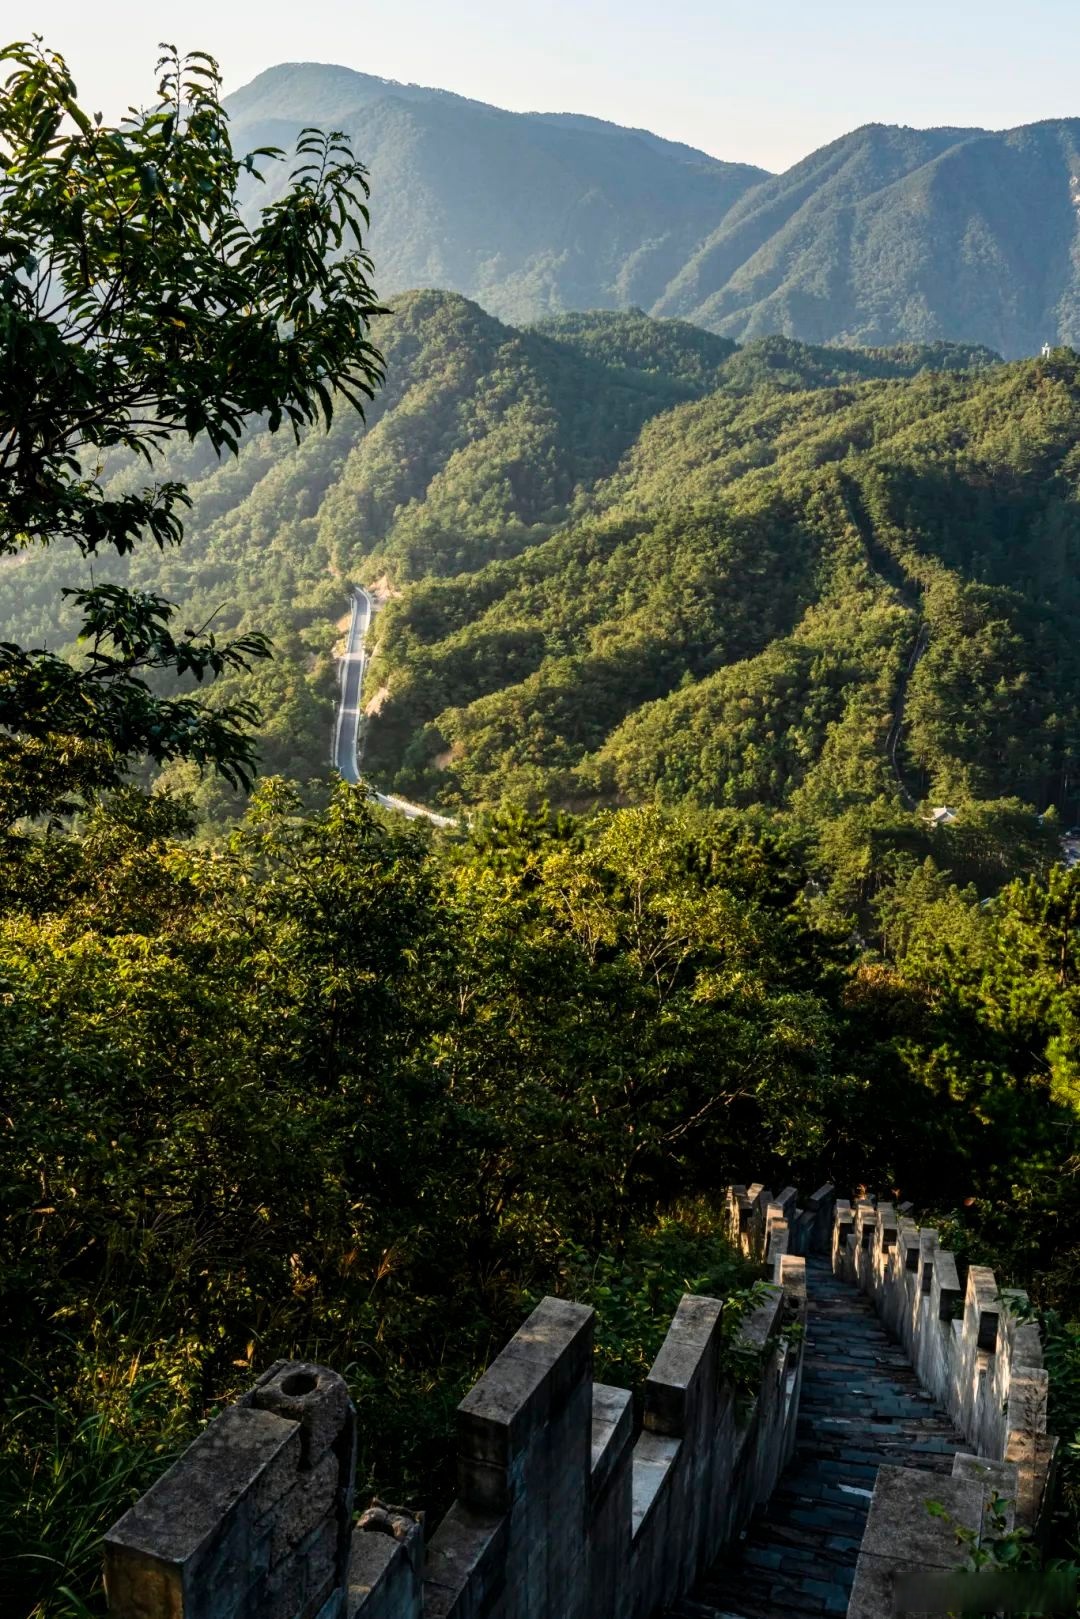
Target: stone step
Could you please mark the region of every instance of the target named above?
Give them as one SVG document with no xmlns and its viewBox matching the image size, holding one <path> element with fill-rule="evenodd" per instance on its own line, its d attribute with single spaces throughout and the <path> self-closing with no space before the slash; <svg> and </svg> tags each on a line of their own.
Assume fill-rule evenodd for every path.
<svg viewBox="0 0 1080 1619">
<path fill-rule="evenodd" d="M 802 1529 L 797 1525 L 773 1520 L 764 1533 L 769 1537 L 767 1543 L 779 1546 L 788 1546 L 795 1550 L 804 1548 L 813 1555 L 826 1555 L 833 1561 L 854 1560 L 861 1540 L 860 1536 L 839 1534 L 822 1536 L 819 1530 Z M 747 1534 L 747 1543 L 755 1543 L 763 1531 L 753 1530 Z"/>
</svg>

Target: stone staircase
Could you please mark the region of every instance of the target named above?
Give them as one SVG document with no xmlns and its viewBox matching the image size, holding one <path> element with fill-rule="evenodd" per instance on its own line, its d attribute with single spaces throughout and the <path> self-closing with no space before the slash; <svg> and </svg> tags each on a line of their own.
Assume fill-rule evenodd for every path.
<svg viewBox="0 0 1080 1619">
<path fill-rule="evenodd" d="M 970 1448 L 920 1385 L 902 1348 L 891 1340 L 867 1298 L 852 1285 L 834 1278 L 826 1258 L 807 1259 L 808 1326 L 796 1452 L 774 1493 L 738 1541 L 685 1598 L 668 1610 L 669 1619 L 819 1619 L 846 1614 L 858 1551 L 879 1466 L 884 1463 L 949 1476 L 955 1452 Z"/>
</svg>

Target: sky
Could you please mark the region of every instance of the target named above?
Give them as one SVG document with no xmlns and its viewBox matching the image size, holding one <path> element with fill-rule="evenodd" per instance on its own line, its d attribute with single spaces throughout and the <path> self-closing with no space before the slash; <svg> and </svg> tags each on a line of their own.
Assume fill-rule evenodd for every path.
<svg viewBox="0 0 1080 1619">
<path fill-rule="evenodd" d="M 584 112 L 687 142 L 719 157 L 779 170 L 864 122 L 1002 127 L 1080 113 L 1080 8 L 1075 0 L 902 0 L 760 0 L 755 4 L 714 0 L 488 0 L 280 0 L 186 0 L 182 7 L 151 0 L 4 0 L 1 38 L 39 34 L 69 60 L 85 104 L 111 118 L 151 99 L 157 41 L 210 51 L 220 61 L 228 91 L 280 61 L 331 61 L 386 77 L 445 88 L 510 109 Z"/>
</svg>

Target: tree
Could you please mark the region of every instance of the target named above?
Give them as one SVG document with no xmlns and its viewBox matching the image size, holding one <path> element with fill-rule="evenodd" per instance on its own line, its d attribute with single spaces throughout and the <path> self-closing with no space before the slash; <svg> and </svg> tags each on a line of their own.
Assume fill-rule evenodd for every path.
<svg viewBox="0 0 1080 1619">
<path fill-rule="evenodd" d="M 172 434 L 236 453 L 246 421 L 260 417 L 271 431 L 330 423 L 337 394 L 361 411 L 383 375 L 381 357 L 368 336 L 376 301 L 361 229 L 367 224 L 365 172 L 342 134 L 303 131 L 286 193 L 246 223 L 239 204 L 239 185 L 262 182 L 260 166 L 283 158 L 275 147 L 235 157 L 214 59 L 162 46 L 157 105 L 110 126 L 84 112 L 65 62 L 35 39 L 1 53 L 13 66 L 0 98 L 0 554 L 67 539 L 85 556 L 128 552 L 146 537 L 161 548 L 181 542 L 186 487 L 173 478 L 115 496 L 106 492 L 106 458 L 124 451 L 152 465 Z M 98 584 L 73 594 L 82 614 L 86 657 L 78 667 L 47 651 L 0 643 L 0 789 L 6 789 L 8 818 L 53 807 L 74 788 L 115 784 L 139 756 L 212 764 L 234 784 L 249 783 L 255 748 L 246 728 L 258 716 L 248 701 L 215 706 L 191 688 L 270 653 L 261 633 L 223 641 L 208 628 L 174 628 L 175 606 L 156 594 Z"/>
</svg>

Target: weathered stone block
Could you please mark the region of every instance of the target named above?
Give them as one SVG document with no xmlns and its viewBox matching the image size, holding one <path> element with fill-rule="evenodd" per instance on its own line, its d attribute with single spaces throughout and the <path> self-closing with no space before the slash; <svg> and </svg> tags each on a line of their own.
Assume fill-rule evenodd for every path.
<svg viewBox="0 0 1080 1619">
<path fill-rule="evenodd" d="M 310 1538 L 313 1556 L 306 1555 L 303 1547 L 268 1572 L 264 1578 L 248 1595 L 243 1606 L 233 1612 L 233 1619 L 315 1619 L 326 1610 L 344 1609 L 344 1585 L 337 1577 L 336 1558 L 328 1565 L 326 1541 L 328 1537 L 325 1527 Z M 214 1619 L 226 1619 L 225 1610 L 216 1609 Z"/>
<path fill-rule="evenodd" d="M 498 1515 L 508 1512 L 521 1488 L 520 1468 L 514 1465 L 513 1458 L 505 1464 L 482 1462 L 470 1457 L 459 1455 L 457 1465 L 457 1489 L 459 1499 L 476 1512 Z"/>
<path fill-rule="evenodd" d="M 339 1462 L 333 1451 L 327 1453 L 311 1470 L 301 1473 L 291 1491 L 279 1500 L 273 1511 L 270 1557 L 272 1567 L 291 1554 L 294 1549 L 320 1522 L 332 1513 L 339 1486 Z"/>
<path fill-rule="evenodd" d="M 780 1264 L 777 1283 L 783 1290 L 787 1311 L 798 1316 L 805 1313 L 807 1296 L 806 1263 L 804 1256 L 784 1255 Z"/>
<path fill-rule="evenodd" d="M 879 1469 L 857 1563 L 846 1619 L 886 1619 L 889 1615 L 911 1611 L 895 1607 L 895 1589 L 898 1578 L 906 1574 L 956 1570 L 964 1564 L 965 1550 L 957 1545 L 953 1523 L 979 1533 L 982 1521 L 984 1486 L 980 1481 L 964 1477 L 944 1478 L 920 1471 L 885 1465 Z M 944 1509 L 945 1517 L 931 1515 L 927 1503 L 935 1502 Z"/>
<path fill-rule="evenodd" d="M 947 1250 L 935 1249 L 932 1289 L 938 1296 L 938 1318 L 943 1321 L 953 1321 L 962 1296 L 954 1255 Z"/>
<path fill-rule="evenodd" d="M 650 1432 L 679 1436 L 685 1431 L 691 1402 L 720 1322 L 723 1306 L 721 1301 L 701 1296 L 684 1295 L 646 1382 L 644 1424 Z"/>
<path fill-rule="evenodd" d="M 422 1520 L 415 1514 L 375 1502 L 359 1518 L 353 1535 L 348 1574 L 346 1619 L 421 1619 L 424 1541 Z"/>
<path fill-rule="evenodd" d="M 776 1218 L 770 1217 L 765 1237 L 764 1258 L 765 1262 L 771 1269 L 774 1279 L 777 1273 L 780 1260 L 791 1249 L 791 1232 L 788 1222 Z"/>
<path fill-rule="evenodd" d="M 260 1522 L 257 1507 L 293 1482 L 300 1456 L 300 1437 L 295 1424 L 269 1413 L 235 1406 L 225 1410 L 105 1536 L 106 1582 L 111 1611 L 119 1619 L 217 1619 L 236 1607 L 269 1567 L 270 1529 Z"/>
<path fill-rule="evenodd" d="M 462 1463 L 507 1468 L 512 1458 L 565 1401 L 572 1389 L 590 1375 L 594 1312 L 586 1307 L 550 1298 L 544 1299 L 458 1407 L 458 1446 Z"/>
<path fill-rule="evenodd" d="M 592 1409 L 590 1459 L 591 1495 L 594 1502 L 602 1496 L 608 1482 L 633 1441 L 633 1411 L 631 1394 L 626 1390 L 594 1383 L 592 1391 Z"/>
<path fill-rule="evenodd" d="M 258 1593 L 257 1600 L 251 1604 L 251 1613 L 261 1619 L 299 1619 L 303 1613 L 307 1591 L 307 1569 L 302 1559 L 292 1558 L 270 1571 Z"/>
<path fill-rule="evenodd" d="M 763 1351 L 770 1335 L 780 1326 L 784 1302 L 784 1290 L 779 1286 L 771 1283 L 764 1291 L 766 1295 L 765 1302 L 747 1315 L 741 1322 L 738 1329 L 738 1343 L 752 1351 Z"/>
<path fill-rule="evenodd" d="M 893 1205 L 886 1203 L 878 1205 L 876 1222 L 877 1244 L 882 1251 L 886 1252 L 896 1245 L 898 1230 L 898 1221 Z"/>
<path fill-rule="evenodd" d="M 632 1517 L 633 1533 L 636 1538 L 646 1527 L 650 1517 L 658 1507 L 663 1491 L 679 1454 L 680 1440 L 674 1437 L 642 1431 L 639 1436 L 633 1453 L 632 1496 Z"/>
<path fill-rule="evenodd" d="M 305 1571 L 306 1590 L 304 1611 L 314 1613 L 328 1594 L 327 1587 L 336 1581 L 339 1546 L 339 1531 L 336 1521 L 324 1521 L 316 1526 L 295 1548 L 291 1560 L 303 1564 Z"/>
<path fill-rule="evenodd" d="M 328 1368 L 312 1363 L 279 1363 L 263 1376 L 241 1402 L 299 1424 L 301 1439 L 301 1467 L 310 1467 L 341 1438 L 348 1425 L 351 1407 L 347 1386 L 341 1376 Z"/>
<path fill-rule="evenodd" d="M 904 1262 L 904 1269 L 909 1272 L 918 1273 L 920 1261 L 920 1242 L 918 1229 L 909 1225 L 905 1224 L 900 1227 L 900 1243 L 903 1250 Z"/>
<path fill-rule="evenodd" d="M 1000 1311 L 999 1292 L 993 1271 L 987 1267 L 971 1265 L 968 1272 L 966 1296 L 966 1311 L 970 1313 L 973 1320 L 977 1347 L 992 1354 L 997 1348 Z"/>
<path fill-rule="evenodd" d="M 1049 1375 L 1042 1367 L 1019 1368 L 1011 1377 L 1006 1399 L 1006 1421 L 1008 1429 L 1039 1433 L 1046 1431 L 1049 1396 Z"/>
<path fill-rule="evenodd" d="M 534 1361 L 546 1369 L 552 1406 L 557 1410 L 582 1381 L 591 1377 L 595 1314 L 591 1307 L 562 1299 L 544 1297 L 509 1342 L 504 1352 L 513 1357 Z"/>
<path fill-rule="evenodd" d="M 590 1455 L 591 1479 L 588 1526 L 588 1589 L 584 1613 L 591 1619 L 622 1619 L 629 1613 L 632 1585 L 631 1562 L 633 1443 L 633 1404 L 628 1391 L 594 1384 Z"/>
<path fill-rule="evenodd" d="M 846 1276 L 849 1262 L 849 1240 L 854 1241 L 854 1216 L 849 1202 L 844 1199 L 837 1199 L 834 1206 L 831 1251 L 833 1272 L 838 1276 Z"/>
<path fill-rule="evenodd" d="M 1029 1431 L 1009 1430 L 1005 1440 L 1005 1459 L 1015 1465 L 1017 1470 L 1017 1516 L 1020 1522 L 1030 1527 L 1037 1524 L 1053 1478 L 1058 1442 L 1057 1435 Z"/>
<path fill-rule="evenodd" d="M 350 1615 L 360 1608 L 365 1619 L 373 1609 L 371 1601 L 397 1560 L 403 1555 L 403 1547 L 390 1535 L 361 1531 L 359 1524 L 353 1537 L 349 1569 L 348 1592 Z"/>
<path fill-rule="evenodd" d="M 506 1518 L 475 1513 L 456 1501 L 438 1528 L 429 1551 L 424 1589 L 424 1619 L 477 1619 L 488 1612 L 505 1580 L 508 1526 Z"/>
<path fill-rule="evenodd" d="M 1015 1464 L 1005 1461 L 997 1461 L 970 1454 L 958 1453 L 953 1458 L 952 1477 L 973 1480 L 983 1488 L 984 1506 L 992 1494 L 1007 1503 L 1003 1513 L 1006 1529 L 1011 1530 L 1015 1521 L 1018 1490 L 1018 1471 Z"/>
</svg>

